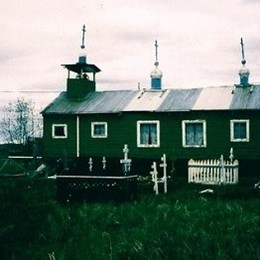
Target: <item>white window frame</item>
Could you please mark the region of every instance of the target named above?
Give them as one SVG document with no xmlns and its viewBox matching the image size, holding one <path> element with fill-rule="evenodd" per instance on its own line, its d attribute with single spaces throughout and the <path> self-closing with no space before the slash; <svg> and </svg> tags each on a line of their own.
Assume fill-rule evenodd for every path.
<svg viewBox="0 0 260 260">
<path fill-rule="evenodd" d="M 108 134 L 107 128 L 108 130 L 107 123 L 108 122 L 92 122 L 91 125 L 91 137 L 94 138 L 107 138 Z M 96 128 L 94 127 L 98 125 L 104 125 L 105 129 L 105 131 L 104 135 L 95 135 L 94 129 Z"/>
<path fill-rule="evenodd" d="M 52 138 L 57 139 L 66 139 L 68 136 L 68 129 L 67 124 L 52 124 Z M 55 134 L 55 128 L 57 127 L 64 127 L 64 136 L 56 135 Z"/>
<path fill-rule="evenodd" d="M 250 121 L 247 119 L 233 119 L 231 120 L 230 121 L 230 141 L 233 142 L 249 142 L 250 140 L 250 136 L 249 132 L 250 126 Z M 246 138 L 235 138 L 234 133 L 234 124 L 236 123 L 246 123 Z"/>
<path fill-rule="evenodd" d="M 206 126 L 206 120 L 183 120 L 182 123 L 182 143 L 183 147 L 188 148 L 202 148 L 207 146 L 206 131 L 207 131 Z M 186 125 L 189 124 L 197 124 L 200 123 L 202 124 L 203 132 L 203 144 L 201 145 L 192 145 L 186 144 Z"/>
<path fill-rule="evenodd" d="M 160 147 L 160 121 L 158 120 L 141 120 L 137 121 L 137 147 L 144 148 L 156 148 Z M 141 144 L 140 126 L 143 124 L 154 124 L 156 125 L 157 137 L 157 143 L 155 144 Z"/>
</svg>

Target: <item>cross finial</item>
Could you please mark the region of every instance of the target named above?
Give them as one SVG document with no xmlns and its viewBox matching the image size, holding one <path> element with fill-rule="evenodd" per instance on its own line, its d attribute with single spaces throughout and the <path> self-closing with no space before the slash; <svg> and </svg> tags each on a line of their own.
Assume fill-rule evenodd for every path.
<svg viewBox="0 0 260 260">
<path fill-rule="evenodd" d="M 81 49 L 84 49 L 85 47 L 85 37 L 86 29 L 85 25 L 83 25 L 82 32 L 82 40 Z"/>
<path fill-rule="evenodd" d="M 155 49 L 155 53 L 156 63 L 158 63 L 158 43 L 156 39 L 155 41 L 155 45 L 154 43 Z"/>
<path fill-rule="evenodd" d="M 243 39 L 241 36 L 241 43 L 240 41 L 242 54 L 242 59 L 241 63 L 244 65 L 246 62 L 244 54 L 244 46 Z"/>
</svg>

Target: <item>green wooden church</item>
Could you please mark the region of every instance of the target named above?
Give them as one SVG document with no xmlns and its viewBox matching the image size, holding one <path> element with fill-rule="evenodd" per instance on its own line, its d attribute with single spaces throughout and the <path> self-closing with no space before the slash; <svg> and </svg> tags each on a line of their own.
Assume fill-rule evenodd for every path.
<svg viewBox="0 0 260 260">
<path fill-rule="evenodd" d="M 260 170 L 260 85 L 249 83 L 249 71 L 246 67 L 246 62 L 242 51 L 242 66 L 239 71 L 240 83 L 229 86 L 183 89 L 164 89 L 162 82 L 162 72 L 159 68 L 159 64 L 157 56 L 157 41 L 155 47 L 156 51 L 154 69 L 151 73 L 151 85 L 150 89 L 134 90 L 97 91 L 96 84 L 96 74 L 101 71 L 96 65 L 88 63 L 86 55 L 80 55 L 78 62 L 74 64 L 64 64 L 68 74 L 66 90 L 62 93 L 42 111 L 44 122 L 44 159 L 52 164 L 59 159 L 66 161 L 66 166 L 74 171 L 83 173 L 88 166 L 89 158 L 93 158 L 93 162 L 101 162 L 104 157 L 110 162 L 111 171 L 117 171 L 117 166 L 115 162 L 123 157 L 122 150 L 127 143 L 132 161 L 132 169 L 137 174 L 148 174 L 152 161 L 160 159 L 161 155 L 166 154 L 168 163 L 168 169 L 186 173 L 187 161 L 191 159 L 204 159 L 219 158 L 221 154 L 228 158 L 230 149 L 233 148 L 235 158 L 239 160 L 241 168 L 240 172 L 247 174 Z M 243 43 L 241 38 L 241 45 L 243 50 Z M 84 41 L 82 41 L 82 46 L 84 50 Z M 83 40 L 85 32 L 83 28 Z"/>
</svg>

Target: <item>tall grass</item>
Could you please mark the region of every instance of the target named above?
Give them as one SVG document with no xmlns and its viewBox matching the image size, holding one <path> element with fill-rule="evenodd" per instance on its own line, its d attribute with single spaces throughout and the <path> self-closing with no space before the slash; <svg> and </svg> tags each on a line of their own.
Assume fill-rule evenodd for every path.
<svg viewBox="0 0 260 260">
<path fill-rule="evenodd" d="M 139 189 L 139 197 L 137 201 L 121 203 L 110 202 L 61 204 L 56 201 L 55 184 L 53 180 L 37 180 L 31 181 L 20 179 L 1 179 L 0 188 L 0 259 L 51 259 L 51 256 L 57 260 L 66 259 L 260 259 L 260 247 L 258 241 L 260 234 L 260 214 L 259 197 L 257 193 L 246 196 L 240 196 L 248 188 L 239 186 L 217 187 L 216 196 L 211 198 L 199 195 L 200 186 L 174 183 L 169 187 L 169 194 L 154 196 L 151 186 Z"/>
</svg>

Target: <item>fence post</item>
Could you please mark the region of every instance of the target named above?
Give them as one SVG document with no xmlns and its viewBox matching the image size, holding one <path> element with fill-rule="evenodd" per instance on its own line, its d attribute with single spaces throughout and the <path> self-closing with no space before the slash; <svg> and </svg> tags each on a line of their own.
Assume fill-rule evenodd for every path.
<svg viewBox="0 0 260 260">
<path fill-rule="evenodd" d="M 231 146 L 230 151 L 230 155 L 229 158 L 232 165 L 233 163 L 234 156 L 233 152 L 233 149 Z"/>
<path fill-rule="evenodd" d="M 238 160 L 235 160 L 233 164 L 234 168 L 234 183 L 238 183 L 238 176 L 239 168 L 239 164 Z"/>
<path fill-rule="evenodd" d="M 220 184 L 223 184 L 224 180 L 224 172 L 225 174 L 224 162 L 223 155 L 221 155 L 220 160 Z"/>
<path fill-rule="evenodd" d="M 191 168 L 192 162 L 194 160 L 190 159 L 188 162 L 188 183 L 192 182 L 192 166 Z"/>
</svg>

